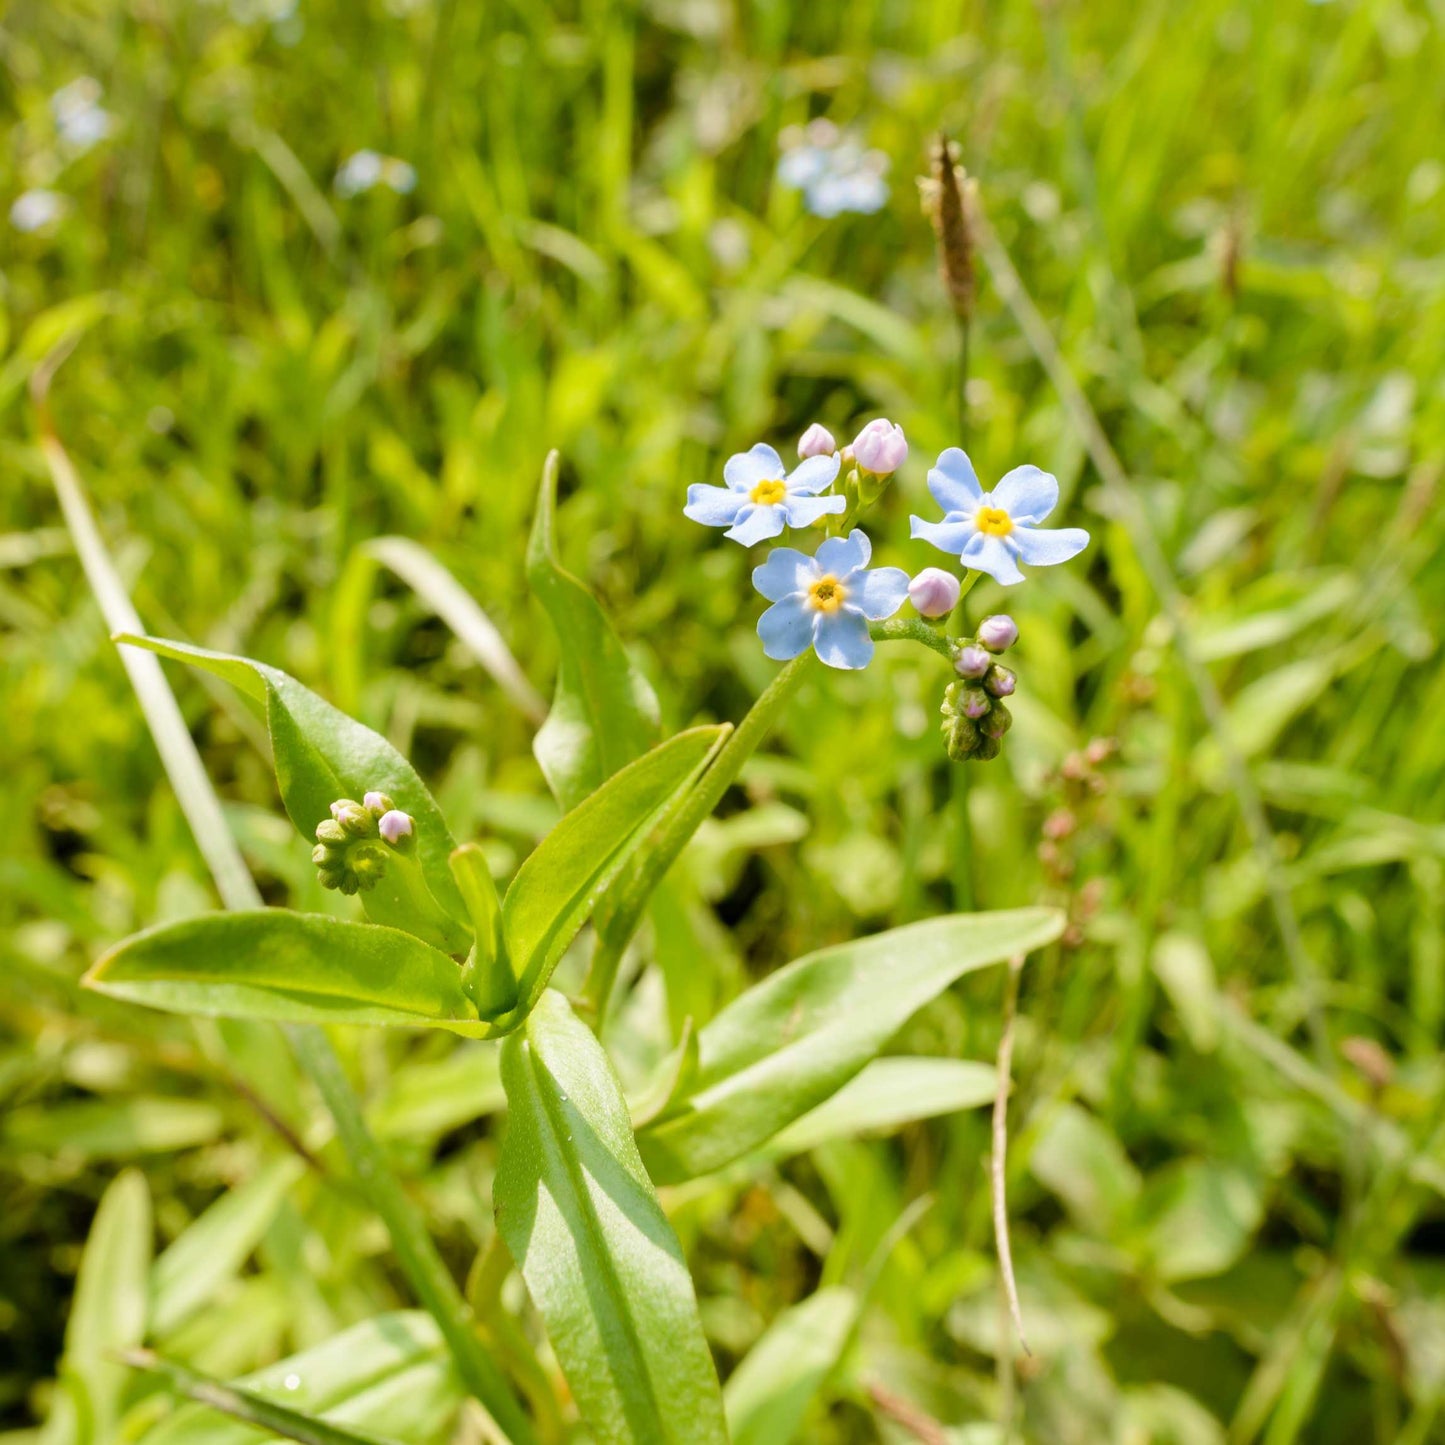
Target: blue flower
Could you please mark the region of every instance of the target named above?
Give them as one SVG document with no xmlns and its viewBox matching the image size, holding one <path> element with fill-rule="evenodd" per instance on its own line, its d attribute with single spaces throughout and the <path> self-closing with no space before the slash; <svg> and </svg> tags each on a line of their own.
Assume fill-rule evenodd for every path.
<svg viewBox="0 0 1445 1445">
<path fill-rule="evenodd" d="M 776 548 L 753 573 L 754 586 L 772 603 L 759 620 L 757 629 L 767 656 L 778 661 L 792 660 L 813 645 L 824 664 L 841 669 L 861 669 L 871 660 L 874 649 L 867 622 L 885 619 L 897 611 L 907 596 L 909 577 L 901 568 L 867 569 L 872 547 L 865 533 L 855 528 L 847 538 L 835 537 L 824 541 L 813 558 L 792 548 Z"/>
<path fill-rule="evenodd" d="M 789 475 L 777 451 L 761 442 L 745 453 L 732 455 L 724 466 L 725 487 L 700 484 L 689 486 L 685 516 L 704 525 L 729 527 L 725 535 L 747 547 L 780 534 L 786 527 L 805 528 L 824 516 L 844 512 L 847 503 L 842 495 L 816 496 L 835 480 L 840 466 L 837 456 L 821 455 L 807 458 Z"/>
<path fill-rule="evenodd" d="M 1038 526 L 1058 502 L 1057 478 L 1030 464 L 1010 470 L 990 493 L 983 492 L 969 457 L 959 447 L 945 450 L 927 476 L 930 492 L 945 512 L 942 522 L 929 522 L 915 515 L 911 517 L 911 536 L 926 540 L 943 551 L 958 556 L 967 567 L 987 573 L 1004 586 L 1024 581 L 1018 562 L 1040 567 L 1065 562 L 1083 550 L 1090 540 L 1088 532 L 1080 528 L 1045 529 Z"/>
<path fill-rule="evenodd" d="M 889 158 L 881 151 L 864 148 L 857 140 L 840 132 L 830 121 L 819 118 L 804 128 L 788 127 L 779 137 L 783 152 L 776 169 L 779 183 L 788 188 L 803 191 L 806 208 L 816 216 L 830 218 L 844 212 L 875 213 L 886 204 L 890 190 L 885 179 Z"/>
</svg>

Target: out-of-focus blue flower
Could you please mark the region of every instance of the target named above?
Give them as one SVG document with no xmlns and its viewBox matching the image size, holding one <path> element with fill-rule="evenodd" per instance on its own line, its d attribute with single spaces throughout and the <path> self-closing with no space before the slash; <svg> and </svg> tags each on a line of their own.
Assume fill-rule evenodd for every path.
<svg viewBox="0 0 1445 1445">
<path fill-rule="evenodd" d="M 832 484 L 840 468 L 837 457 L 823 454 L 805 459 L 789 475 L 775 449 L 760 443 L 747 452 L 730 456 L 724 468 L 725 487 L 694 483 L 689 488 L 685 516 L 704 525 L 729 527 L 725 536 L 747 546 L 778 535 L 787 527 L 808 527 L 825 515 L 843 513 L 847 503 L 841 495 L 817 496 Z"/>
<path fill-rule="evenodd" d="M 82 154 L 110 134 L 115 120 L 99 103 L 102 92 L 101 84 L 92 77 L 82 76 L 59 89 L 50 97 L 50 108 L 63 143 L 74 152 Z"/>
<path fill-rule="evenodd" d="M 384 185 L 400 195 L 410 193 L 416 185 L 416 171 L 408 162 L 366 148 L 349 156 L 337 171 L 334 184 L 337 193 L 347 198 L 367 192 L 379 185 Z"/>
<path fill-rule="evenodd" d="M 928 474 L 929 490 L 946 514 L 941 522 L 929 522 L 915 515 L 911 517 L 911 535 L 959 557 L 967 567 L 987 573 L 1004 586 L 1024 581 L 1018 562 L 1033 566 L 1054 565 L 1068 560 L 1083 550 L 1090 540 L 1088 532 L 1080 528 L 1045 529 L 1038 526 L 1058 502 L 1057 478 L 1029 464 L 1008 472 L 991 492 L 983 492 L 969 457 L 958 447 L 945 450 Z"/>
<path fill-rule="evenodd" d="M 15 229 L 24 233 L 34 233 L 47 228 L 60 218 L 67 206 L 67 199 L 55 191 L 44 189 L 30 189 L 18 196 L 12 204 L 9 213 L 10 223 Z"/>
<path fill-rule="evenodd" d="M 779 136 L 783 150 L 777 169 L 777 178 L 784 187 L 803 191 L 806 208 L 815 215 L 827 218 L 846 212 L 874 214 L 886 204 L 890 192 L 886 178 L 889 162 L 884 152 L 863 147 L 856 139 L 844 135 L 829 121 L 818 119 L 803 128 L 789 127 Z"/>
<path fill-rule="evenodd" d="M 812 645 L 823 663 L 839 669 L 861 669 L 871 660 L 874 649 L 867 622 L 883 620 L 897 611 L 907 596 L 909 578 L 901 568 L 867 569 L 872 547 L 865 533 L 855 528 L 847 538 L 827 538 L 813 557 L 791 548 L 776 548 L 753 573 L 754 586 L 772 605 L 761 615 L 757 629 L 767 656 L 778 661 L 792 660 Z"/>
</svg>

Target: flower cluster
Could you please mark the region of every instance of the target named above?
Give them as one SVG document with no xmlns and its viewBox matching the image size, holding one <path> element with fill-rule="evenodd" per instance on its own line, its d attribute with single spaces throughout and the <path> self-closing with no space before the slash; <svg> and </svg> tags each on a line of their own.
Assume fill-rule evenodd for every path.
<svg viewBox="0 0 1445 1445">
<path fill-rule="evenodd" d="M 975 639 L 956 648 L 954 667 L 960 678 L 947 686 L 941 708 L 943 717 L 942 730 L 949 757 L 957 762 L 972 758 L 985 761 L 998 757 L 1002 739 L 1012 724 L 1012 716 L 1003 699 L 1013 695 L 1016 688 L 1016 673 L 995 661 L 995 655 L 1006 651 L 1018 639 L 1018 629 L 1012 618 L 1002 614 L 986 618 L 980 625 Z"/>
<path fill-rule="evenodd" d="M 382 880 L 394 853 L 405 854 L 412 845 L 415 824 L 411 816 L 394 808 L 391 798 L 381 792 L 369 791 L 360 803 L 346 798 L 330 804 L 331 818 L 315 828 L 317 843 L 312 855 L 322 886 L 349 895 L 370 891 Z"/>
<path fill-rule="evenodd" d="M 908 448 L 901 429 L 880 419 L 865 426 L 851 446 L 840 450 L 826 428 L 813 423 L 799 440 L 799 465 L 789 473 L 777 451 L 764 443 L 729 458 L 724 467 L 724 486 L 691 484 L 684 515 L 705 525 L 726 527 L 725 536 L 747 546 L 778 536 L 787 528 L 806 529 L 839 515 L 846 527 L 860 506 L 871 499 L 906 457 Z M 872 544 L 861 530 L 849 528 L 848 534 L 828 537 L 812 557 L 791 547 L 780 548 L 752 573 L 755 587 L 771 604 L 757 625 L 766 655 L 776 660 L 791 660 L 812 646 L 827 665 L 848 670 L 865 667 L 875 651 L 867 623 L 892 617 L 908 596 L 909 577 L 899 568 L 868 569 Z M 844 492 L 830 492 L 847 462 Z"/>
<path fill-rule="evenodd" d="M 905 635 L 872 627 L 893 616 L 907 599 L 932 628 L 914 622 L 911 636 L 952 658 L 958 677 L 947 687 L 942 707 L 946 748 L 954 760 L 995 758 L 1013 719 L 1004 701 L 1016 688 L 1016 674 L 995 659 L 1017 642 L 1018 628 L 1008 616 L 987 617 L 973 639 L 944 639 L 944 629 L 967 587 L 982 573 L 1007 586 L 1025 580 L 1018 564 L 1051 565 L 1075 556 L 1090 540 L 1083 529 L 1046 529 L 1039 525 L 1058 503 L 1057 479 L 1034 466 L 1015 467 L 989 492 L 984 492 L 968 456 L 957 447 L 945 450 L 928 474 L 928 488 L 945 513 L 938 523 L 912 516 L 911 535 L 959 558 L 968 569 L 966 581 L 939 567 L 926 567 L 913 578 L 897 567 L 870 569 L 872 543 L 853 523 L 860 511 L 877 501 L 910 452 L 903 430 L 887 419 L 872 420 L 842 449 L 822 424 L 810 424 L 798 444 L 799 463 L 790 473 L 773 447 L 760 443 L 727 459 L 723 486 L 691 484 L 683 513 L 701 524 L 726 528 L 725 536 L 747 547 L 779 536 L 786 529 L 824 529 L 828 534 L 811 555 L 792 547 L 777 548 L 753 573 L 754 586 L 770 604 L 756 626 L 768 658 L 789 661 L 812 647 L 827 666 L 850 670 L 864 668 L 873 656 L 875 635 Z"/>
<path fill-rule="evenodd" d="M 780 185 L 803 192 L 806 208 L 814 215 L 828 219 L 845 212 L 874 214 L 886 204 L 890 192 L 887 182 L 888 157 L 881 151 L 865 148 L 857 140 L 841 132 L 832 122 L 820 118 L 803 127 L 789 126 L 778 136 L 782 152 L 776 172 Z"/>
</svg>

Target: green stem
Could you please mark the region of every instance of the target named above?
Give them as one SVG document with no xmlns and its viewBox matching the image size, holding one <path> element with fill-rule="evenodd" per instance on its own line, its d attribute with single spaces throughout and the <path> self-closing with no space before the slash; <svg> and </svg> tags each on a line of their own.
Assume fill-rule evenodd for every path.
<svg viewBox="0 0 1445 1445">
<path fill-rule="evenodd" d="M 615 894 L 600 911 L 597 946 L 577 1006 L 600 1026 L 626 948 L 639 925 L 647 902 L 702 822 L 712 813 L 749 758 L 771 732 L 784 708 L 818 662 L 811 649 L 785 665 L 738 725 L 696 788 L 664 823 L 656 845 L 648 850 L 640 864 L 624 876 Z M 923 620 L 894 618 L 869 625 L 870 636 L 878 642 L 913 641 L 952 661 L 952 645 L 940 631 Z"/>
<path fill-rule="evenodd" d="M 951 662 L 953 658 L 953 649 L 948 639 L 936 628 L 925 621 L 914 618 L 895 618 L 882 622 L 870 623 L 869 634 L 877 642 L 912 641 L 923 645 Z"/>
<path fill-rule="evenodd" d="M 515 1443 L 534 1440 L 530 1424 L 504 1376 L 482 1347 L 472 1315 L 414 1205 L 405 1194 L 363 1118 L 359 1102 L 324 1031 L 318 1027 L 289 1027 L 286 1031 L 299 1061 L 318 1089 L 335 1122 L 337 1133 L 369 1202 L 386 1225 L 397 1259 L 423 1306 L 434 1316 L 450 1348 L 464 1384 Z"/>
<path fill-rule="evenodd" d="M 598 943 L 578 1005 L 600 1025 L 625 950 L 639 924 L 648 900 L 702 822 L 712 813 L 749 758 L 772 730 L 783 709 L 818 662 L 811 649 L 784 665 L 736 728 L 694 790 L 664 823 L 656 845 L 648 850 L 640 864 L 624 876 L 599 928 Z"/>
</svg>

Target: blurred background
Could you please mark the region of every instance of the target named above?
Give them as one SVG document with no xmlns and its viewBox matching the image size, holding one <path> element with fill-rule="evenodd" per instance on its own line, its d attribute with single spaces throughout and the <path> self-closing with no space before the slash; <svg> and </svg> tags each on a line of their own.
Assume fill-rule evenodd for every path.
<svg viewBox="0 0 1445 1445">
<path fill-rule="evenodd" d="M 1071 931 L 1024 974 L 1008 1184 L 1030 1343 L 1015 1402 L 1023 1439 L 1051 1442 L 1423 1442 L 1445 1439 L 1445 757 L 1440 480 L 1445 429 L 1445 9 L 1435 0 L 952 4 L 883 0 L 492 0 L 12 0 L 0 22 L 0 743 L 6 818 L 0 843 L 0 1440 L 41 1440 L 82 1248 L 101 1193 L 122 1169 L 143 1171 L 161 1250 L 219 1200 L 245 1200 L 195 1288 L 152 1276 L 158 1346 L 211 1372 L 240 1374 L 407 1299 L 377 1225 L 336 1182 L 300 1166 L 188 1022 L 81 994 L 77 977 L 110 941 L 216 902 L 70 544 L 40 451 L 26 383 L 55 344 L 74 338 L 51 407 L 148 630 L 278 664 L 393 739 L 504 877 L 556 815 L 529 748 L 535 722 L 371 542 L 401 535 L 446 565 L 497 626 L 544 697 L 555 667 L 551 629 L 523 582 L 524 538 L 545 450 L 565 455 L 560 544 L 656 685 L 668 726 L 740 716 L 768 679 L 745 551 L 681 519 L 684 490 L 760 439 L 787 453 L 815 419 L 844 437 L 877 414 L 903 424 L 914 451 L 871 524 L 877 561 L 917 569 L 939 558 L 906 536 L 936 452 L 964 440 L 985 482 L 1028 460 L 1060 477 L 1058 524 L 1090 528 L 1090 551 L 1006 594 L 1019 625 L 1017 721 L 1000 761 L 954 768 L 941 751 L 938 659 L 890 647 L 866 673 L 821 679 L 688 854 L 609 1040 L 625 1065 L 768 970 L 820 944 L 953 908 L 1059 903 Z M 872 1268 L 869 1309 L 809 1408 L 807 1441 L 999 1440 L 998 1327 L 983 1108 L 822 1148 L 668 1200 L 694 1268 L 707 1330 L 724 1376 L 786 1305 Z M 500 1097 L 487 1047 L 373 1031 L 340 1038 L 358 1088 L 459 1274 L 488 1238 Z M 176 669 L 172 681 L 269 902 L 335 910 L 279 808 L 257 723 L 225 686 Z M 956 324 L 918 192 L 939 130 L 956 139 L 998 245 L 981 255 L 962 420 Z M 988 1061 L 998 1043 L 1000 970 L 977 975 L 912 1021 L 899 1049 Z M 836 126 L 859 183 L 820 199 L 777 174 L 819 116 Z M 413 1392 L 372 1424 L 410 1441 L 447 1438 Z M 912 1200 L 932 1201 L 900 1242 L 878 1251 Z M 987 581 L 970 598 L 975 619 L 1006 601 Z M 1008 255 L 1031 302 L 999 280 Z"/>
</svg>

